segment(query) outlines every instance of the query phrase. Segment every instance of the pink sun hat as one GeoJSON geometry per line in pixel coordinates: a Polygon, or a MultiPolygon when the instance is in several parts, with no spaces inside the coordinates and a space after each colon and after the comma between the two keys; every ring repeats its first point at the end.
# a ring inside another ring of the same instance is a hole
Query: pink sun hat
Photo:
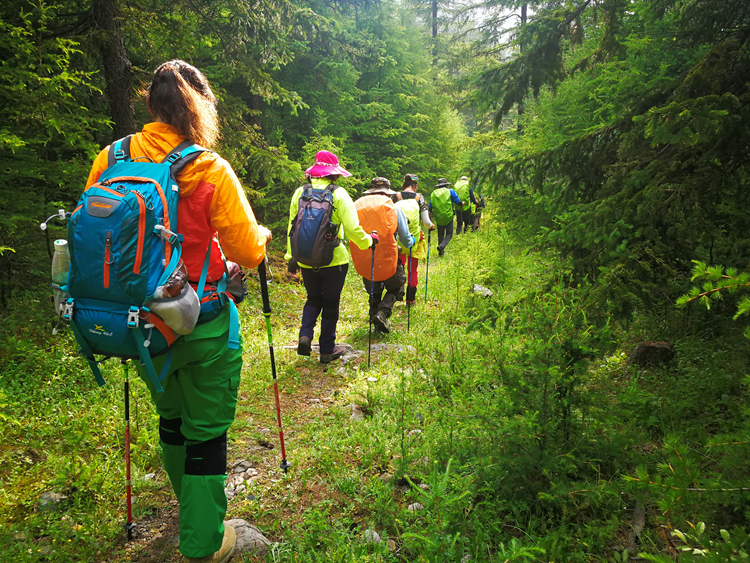
{"type": "Polygon", "coordinates": [[[339,165],[339,161],[336,155],[328,151],[319,151],[316,155],[314,165],[310,167],[305,171],[305,175],[309,176],[312,178],[320,178],[331,175],[340,175],[344,177],[350,177],[352,174],[339,165]]]}

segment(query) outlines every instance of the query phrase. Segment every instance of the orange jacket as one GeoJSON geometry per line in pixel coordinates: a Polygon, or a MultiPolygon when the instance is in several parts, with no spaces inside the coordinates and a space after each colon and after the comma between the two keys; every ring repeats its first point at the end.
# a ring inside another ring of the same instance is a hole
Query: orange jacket
{"type": "MultiPolygon", "coordinates": [[[[237,177],[228,162],[214,153],[202,153],[195,161],[186,166],[177,178],[180,189],[177,232],[183,235],[182,254],[191,281],[197,282],[202,269],[209,241],[212,245],[207,282],[217,281],[225,271],[216,235],[228,259],[248,268],[255,268],[265,257],[265,238],[259,234],[256,219],[237,177]]],[[[146,156],[154,162],[161,162],[170,150],[186,139],[175,127],[161,123],[150,123],[144,126],[143,131],[134,135],[130,146],[131,158],[146,156]]],[[[86,184],[86,189],[96,182],[107,166],[108,146],[95,159],[86,184]]]]}

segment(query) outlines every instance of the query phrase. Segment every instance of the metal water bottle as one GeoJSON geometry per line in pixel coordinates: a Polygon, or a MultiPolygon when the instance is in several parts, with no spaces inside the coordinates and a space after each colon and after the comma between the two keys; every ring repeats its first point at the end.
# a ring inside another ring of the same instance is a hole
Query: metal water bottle
{"type": "Polygon", "coordinates": [[[54,242],[55,251],[52,260],[51,274],[53,291],[55,306],[55,311],[59,316],[62,312],[62,307],[65,301],[71,296],[60,288],[68,283],[68,273],[70,265],[70,257],[67,240],[63,239],[59,239],[54,242]]]}

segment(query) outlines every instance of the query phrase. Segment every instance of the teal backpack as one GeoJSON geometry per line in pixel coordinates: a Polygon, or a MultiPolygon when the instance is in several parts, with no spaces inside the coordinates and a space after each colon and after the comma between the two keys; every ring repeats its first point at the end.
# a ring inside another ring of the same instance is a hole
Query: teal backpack
{"type": "MultiPolygon", "coordinates": [[[[105,384],[94,355],[138,360],[159,393],[163,391],[160,382],[167,374],[171,361],[171,346],[178,337],[149,307],[149,302],[161,296],[161,290],[180,264],[182,235],[176,233],[179,190],[176,178],[180,171],[207,149],[186,141],[171,150],[161,163],[130,159],[130,136],[111,144],[108,157],[108,167],[94,184],[82,194],[68,224],[68,237],[71,260],[67,286],[63,287],[71,296],[64,305],[63,318],[70,322],[76,341],[100,385],[105,384]],[[156,372],[151,358],[166,354],[166,360],[160,375],[156,372]]],[[[210,244],[197,291],[199,300],[203,297],[210,254],[210,244]]],[[[223,297],[227,281],[225,275],[215,290],[223,297]]],[[[238,347],[239,334],[230,335],[230,347],[238,347]]],[[[227,300],[214,299],[217,308],[227,300]]],[[[236,319],[237,313],[232,301],[232,314],[236,319]]]]}

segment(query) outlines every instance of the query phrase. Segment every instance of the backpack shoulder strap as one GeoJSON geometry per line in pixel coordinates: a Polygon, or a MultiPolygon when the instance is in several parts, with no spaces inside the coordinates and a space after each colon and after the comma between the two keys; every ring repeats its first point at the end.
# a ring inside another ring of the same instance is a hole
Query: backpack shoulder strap
{"type": "Polygon", "coordinates": [[[177,177],[187,164],[192,162],[204,152],[211,152],[210,150],[186,140],[180,143],[169,152],[161,162],[170,162],[170,170],[173,178],[177,177]]]}
{"type": "Polygon", "coordinates": [[[328,196],[329,197],[332,204],[333,204],[334,198],[334,192],[341,187],[336,185],[332,183],[327,186],[326,187],[324,193],[324,197],[328,196]]]}
{"type": "Polygon", "coordinates": [[[117,162],[126,161],[130,160],[130,147],[132,136],[132,134],[116,141],[110,145],[108,153],[108,167],[112,166],[117,162]]]}
{"type": "Polygon", "coordinates": [[[403,196],[402,192],[398,192],[395,196],[398,201],[402,201],[404,199],[403,196]]]}

